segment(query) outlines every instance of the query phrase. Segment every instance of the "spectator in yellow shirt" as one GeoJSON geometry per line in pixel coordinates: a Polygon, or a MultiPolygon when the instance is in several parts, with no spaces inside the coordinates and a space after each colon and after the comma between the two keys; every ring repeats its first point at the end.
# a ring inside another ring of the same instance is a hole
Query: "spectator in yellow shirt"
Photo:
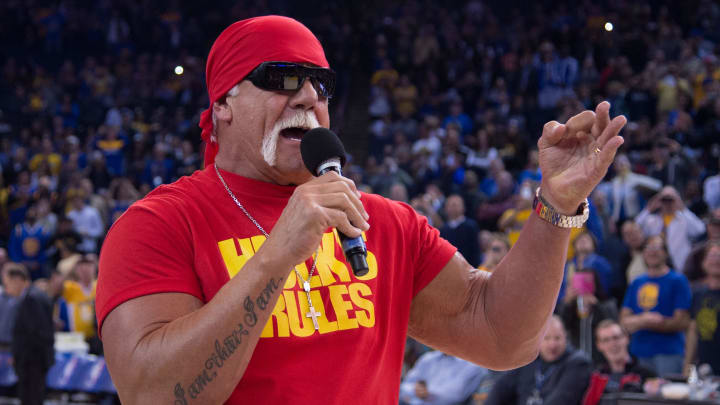
{"type": "Polygon", "coordinates": [[[58,176],[60,172],[62,161],[61,155],[55,152],[51,139],[48,136],[42,139],[42,151],[36,154],[30,159],[29,165],[30,171],[36,171],[39,167],[46,163],[50,172],[53,176],[58,176]]]}
{"type": "Polygon", "coordinates": [[[86,340],[92,338],[96,335],[95,309],[94,308],[96,291],[97,265],[97,257],[93,254],[85,254],[76,264],[74,270],[71,274],[72,279],[64,280],[61,296],[58,302],[58,307],[59,317],[63,324],[63,330],[82,333],[86,340]]]}

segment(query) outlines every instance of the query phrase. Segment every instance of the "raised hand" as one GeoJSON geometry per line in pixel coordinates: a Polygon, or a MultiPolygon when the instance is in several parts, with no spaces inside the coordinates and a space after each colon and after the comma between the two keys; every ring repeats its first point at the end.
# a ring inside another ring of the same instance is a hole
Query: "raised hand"
{"type": "Polygon", "coordinates": [[[587,110],[570,118],[565,125],[554,121],[548,122],[544,127],[542,136],[538,141],[539,163],[542,174],[541,190],[544,198],[559,211],[564,214],[573,215],[582,201],[588,196],[605,175],[618,149],[625,142],[618,134],[628,120],[623,116],[617,116],[611,120],[609,116],[610,103],[602,102],[597,107],[595,112],[587,110]]]}

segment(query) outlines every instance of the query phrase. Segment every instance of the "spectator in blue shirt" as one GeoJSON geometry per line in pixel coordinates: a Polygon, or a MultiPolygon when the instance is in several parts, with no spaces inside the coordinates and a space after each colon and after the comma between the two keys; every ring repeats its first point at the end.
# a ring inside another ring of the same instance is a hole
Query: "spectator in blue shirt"
{"type": "Polygon", "coordinates": [[[174,161],[166,154],[166,146],[160,142],[154,145],[152,157],[148,158],[146,161],[142,178],[142,183],[151,185],[153,188],[163,184],[169,183],[174,179],[175,167],[174,161]]]}
{"type": "Polygon", "coordinates": [[[593,269],[597,275],[600,283],[595,287],[600,289],[604,295],[610,296],[612,290],[616,287],[619,277],[615,275],[612,267],[606,258],[595,253],[596,248],[594,239],[589,232],[581,232],[573,241],[574,257],[566,263],[564,278],[559,295],[558,302],[563,299],[567,288],[567,283],[575,272],[584,269],[593,269]]]}
{"type": "Polygon", "coordinates": [[[400,405],[452,405],[465,403],[480,383],[483,378],[488,374],[488,370],[472,363],[438,351],[431,351],[422,355],[408,373],[400,386],[400,405]]]}
{"type": "Polygon", "coordinates": [[[27,209],[25,221],[20,224],[16,225],[11,234],[9,244],[9,255],[12,261],[25,265],[29,271],[32,280],[39,278],[47,277],[48,273],[45,266],[47,257],[46,252],[47,246],[51,235],[48,229],[37,221],[37,208],[33,205],[27,209]]]}
{"type": "Polygon", "coordinates": [[[670,269],[667,263],[668,255],[664,240],[659,235],[648,238],[643,249],[643,256],[648,268],[647,273],[637,278],[627,290],[621,314],[621,324],[631,334],[630,352],[639,359],[640,363],[652,368],[660,375],[681,373],[682,369],[685,339],[683,334],[690,322],[689,311],[691,304],[691,292],[689,283],[685,276],[670,269]]]}
{"type": "Polygon", "coordinates": [[[463,136],[467,135],[471,133],[473,129],[473,123],[471,118],[467,114],[463,112],[463,107],[461,101],[456,101],[451,105],[449,114],[443,121],[442,126],[447,129],[449,125],[457,125],[460,131],[463,136]]]}
{"type": "Polygon", "coordinates": [[[96,140],[95,147],[104,154],[108,170],[112,176],[120,176],[124,175],[126,170],[125,163],[125,155],[126,151],[129,146],[129,140],[124,134],[120,133],[120,128],[111,126],[102,128],[97,132],[105,132],[100,139],[96,140]]]}

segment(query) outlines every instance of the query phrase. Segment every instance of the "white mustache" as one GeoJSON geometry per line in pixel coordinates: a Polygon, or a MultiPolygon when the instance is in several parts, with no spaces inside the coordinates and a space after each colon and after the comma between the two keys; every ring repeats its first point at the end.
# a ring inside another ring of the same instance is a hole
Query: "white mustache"
{"type": "Polygon", "coordinates": [[[264,159],[268,165],[273,166],[276,164],[277,156],[277,143],[280,132],[284,129],[296,127],[308,130],[320,127],[320,125],[314,112],[310,111],[304,111],[287,118],[281,119],[276,122],[267,136],[263,138],[262,147],[262,153],[264,159]]]}

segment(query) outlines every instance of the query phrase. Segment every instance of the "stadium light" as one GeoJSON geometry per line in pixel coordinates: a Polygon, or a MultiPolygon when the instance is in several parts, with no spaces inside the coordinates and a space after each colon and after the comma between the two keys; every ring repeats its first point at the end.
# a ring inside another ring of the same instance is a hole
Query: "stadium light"
{"type": "Polygon", "coordinates": [[[184,68],[180,65],[179,65],[175,67],[174,71],[176,75],[182,75],[184,71],[184,68]]]}
{"type": "Polygon", "coordinates": [[[614,27],[612,23],[610,22],[606,22],[604,26],[605,30],[609,32],[613,30],[614,27]]]}

